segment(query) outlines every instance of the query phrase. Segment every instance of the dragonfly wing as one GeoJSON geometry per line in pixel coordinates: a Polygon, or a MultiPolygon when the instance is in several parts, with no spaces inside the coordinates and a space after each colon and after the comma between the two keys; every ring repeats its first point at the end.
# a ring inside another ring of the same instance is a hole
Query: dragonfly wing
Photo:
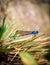
{"type": "Polygon", "coordinates": [[[31,32],[32,31],[28,31],[18,30],[15,32],[18,34],[27,34],[31,32]]]}

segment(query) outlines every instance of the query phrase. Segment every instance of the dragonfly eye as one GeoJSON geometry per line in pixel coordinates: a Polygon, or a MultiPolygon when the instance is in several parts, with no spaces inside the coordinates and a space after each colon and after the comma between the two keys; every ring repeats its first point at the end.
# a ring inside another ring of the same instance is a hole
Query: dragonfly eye
{"type": "Polygon", "coordinates": [[[37,34],[40,32],[36,31],[37,34]]]}

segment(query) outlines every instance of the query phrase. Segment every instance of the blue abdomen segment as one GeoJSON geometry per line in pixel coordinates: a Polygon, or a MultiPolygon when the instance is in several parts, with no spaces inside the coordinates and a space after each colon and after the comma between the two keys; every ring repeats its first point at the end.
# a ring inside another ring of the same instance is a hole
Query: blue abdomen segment
{"type": "Polygon", "coordinates": [[[16,38],[16,36],[9,36],[9,38],[16,38]]]}

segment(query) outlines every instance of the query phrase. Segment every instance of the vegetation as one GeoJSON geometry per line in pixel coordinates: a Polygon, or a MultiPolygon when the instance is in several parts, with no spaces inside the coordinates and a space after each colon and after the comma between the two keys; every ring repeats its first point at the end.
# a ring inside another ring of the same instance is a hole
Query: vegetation
{"type": "MultiPolygon", "coordinates": [[[[6,23],[5,20],[6,20],[6,16],[3,19],[2,25],[0,29],[0,58],[2,59],[0,61],[1,62],[1,65],[7,64],[6,65],[11,65],[12,64],[13,65],[14,64],[15,65],[15,64],[18,65],[19,64],[19,65],[39,65],[39,63],[37,62],[38,59],[37,59],[36,55],[34,55],[38,53],[39,54],[39,53],[45,53],[46,52],[47,54],[48,48],[45,49],[45,48],[42,48],[42,45],[39,44],[45,42],[48,38],[46,38],[41,40],[41,39],[37,39],[39,36],[43,36],[43,34],[36,37],[30,40],[27,40],[25,41],[24,39],[23,41],[19,41],[19,40],[22,40],[23,38],[16,38],[14,39],[14,38],[13,39],[9,38],[10,35],[18,35],[16,34],[16,27],[15,27],[15,33],[13,33],[14,29],[12,30],[12,26],[14,22],[14,20],[8,25],[8,27],[6,27],[5,23],[6,23]],[[19,41],[18,43],[17,41],[19,41]],[[11,57],[13,57],[11,58],[11,57]],[[20,58],[18,59],[18,58],[20,58]],[[21,59],[19,60],[19,59],[21,59]],[[15,59],[16,58],[16,59],[15,59]],[[20,62],[19,62],[20,61],[20,62]],[[19,63],[18,63],[19,62],[19,63]]],[[[15,25],[15,24],[14,24],[15,25]]]]}

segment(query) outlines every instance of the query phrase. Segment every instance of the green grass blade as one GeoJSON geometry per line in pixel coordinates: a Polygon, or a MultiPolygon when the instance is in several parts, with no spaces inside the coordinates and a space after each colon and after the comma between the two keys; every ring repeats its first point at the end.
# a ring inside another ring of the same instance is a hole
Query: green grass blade
{"type": "Polygon", "coordinates": [[[19,55],[21,58],[24,64],[25,65],[38,65],[37,61],[33,58],[35,57],[33,57],[29,54],[26,52],[20,52],[19,55]]]}
{"type": "Polygon", "coordinates": [[[2,39],[4,39],[8,37],[10,35],[9,32],[14,22],[14,21],[13,19],[6,29],[6,31],[2,37],[2,39]]]}
{"type": "Polygon", "coordinates": [[[6,15],[3,19],[2,25],[0,29],[0,39],[1,39],[6,30],[5,19],[6,21],[6,15]]]}

